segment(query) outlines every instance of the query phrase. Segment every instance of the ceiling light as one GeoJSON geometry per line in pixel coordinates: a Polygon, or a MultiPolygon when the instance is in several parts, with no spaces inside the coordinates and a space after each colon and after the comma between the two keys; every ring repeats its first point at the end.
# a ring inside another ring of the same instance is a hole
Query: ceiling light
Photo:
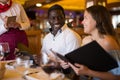
{"type": "Polygon", "coordinates": [[[40,3],[36,3],[37,8],[38,7],[41,7],[43,5],[40,3]]]}

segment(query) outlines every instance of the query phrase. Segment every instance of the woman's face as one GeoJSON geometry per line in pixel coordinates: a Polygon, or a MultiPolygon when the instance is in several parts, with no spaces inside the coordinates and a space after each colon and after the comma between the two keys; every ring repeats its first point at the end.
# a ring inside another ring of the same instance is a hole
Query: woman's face
{"type": "Polygon", "coordinates": [[[4,4],[8,2],[10,0],[0,0],[0,2],[4,3],[4,4]]]}
{"type": "Polygon", "coordinates": [[[84,27],[84,32],[90,34],[95,30],[97,29],[96,26],[96,22],[91,15],[91,14],[86,11],[84,13],[84,21],[83,19],[82,23],[84,27]]]}

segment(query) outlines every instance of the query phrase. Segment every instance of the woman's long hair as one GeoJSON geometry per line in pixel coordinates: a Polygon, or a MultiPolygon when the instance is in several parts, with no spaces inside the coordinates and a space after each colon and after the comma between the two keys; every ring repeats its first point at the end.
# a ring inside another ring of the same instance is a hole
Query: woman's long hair
{"type": "Polygon", "coordinates": [[[115,31],[113,27],[112,20],[111,16],[108,10],[106,10],[108,9],[103,6],[99,5],[93,5],[95,6],[88,7],[86,10],[87,12],[91,14],[93,18],[96,22],[96,28],[97,28],[99,33],[102,35],[109,35],[113,36],[113,39],[114,37],[117,41],[118,42],[117,36],[115,31]]]}

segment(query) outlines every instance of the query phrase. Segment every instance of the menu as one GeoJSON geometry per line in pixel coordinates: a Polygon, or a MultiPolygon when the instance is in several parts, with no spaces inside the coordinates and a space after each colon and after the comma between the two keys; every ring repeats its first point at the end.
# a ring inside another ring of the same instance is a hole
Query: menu
{"type": "Polygon", "coordinates": [[[108,71],[114,68],[118,67],[117,61],[99,45],[96,41],[93,41],[89,43],[71,52],[66,54],[67,55],[63,56],[58,53],[56,53],[59,58],[63,60],[68,61],[73,64],[76,63],[82,64],[85,65],[91,69],[98,71],[108,71]]]}

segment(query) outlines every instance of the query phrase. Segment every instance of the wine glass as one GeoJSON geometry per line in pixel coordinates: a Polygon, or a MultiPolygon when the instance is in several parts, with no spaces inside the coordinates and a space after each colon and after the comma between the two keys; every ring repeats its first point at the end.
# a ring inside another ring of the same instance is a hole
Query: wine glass
{"type": "Polygon", "coordinates": [[[23,75],[21,76],[25,76],[28,72],[30,67],[33,63],[31,59],[30,61],[30,58],[27,56],[22,56],[17,58],[16,59],[16,63],[15,67],[16,71],[20,73],[21,74],[23,75]]]}
{"type": "Polygon", "coordinates": [[[2,50],[2,46],[0,44],[0,61],[3,59],[4,55],[4,54],[2,50]]]}
{"type": "Polygon", "coordinates": [[[46,53],[49,58],[47,63],[43,66],[42,67],[43,70],[49,74],[53,73],[54,72],[58,72],[60,68],[58,61],[58,57],[56,56],[56,52],[51,49],[50,50],[52,54],[48,54],[46,53]]]}
{"type": "Polygon", "coordinates": [[[0,60],[5,60],[5,59],[8,55],[10,51],[9,44],[6,42],[2,42],[4,43],[0,43],[0,60]]]}

